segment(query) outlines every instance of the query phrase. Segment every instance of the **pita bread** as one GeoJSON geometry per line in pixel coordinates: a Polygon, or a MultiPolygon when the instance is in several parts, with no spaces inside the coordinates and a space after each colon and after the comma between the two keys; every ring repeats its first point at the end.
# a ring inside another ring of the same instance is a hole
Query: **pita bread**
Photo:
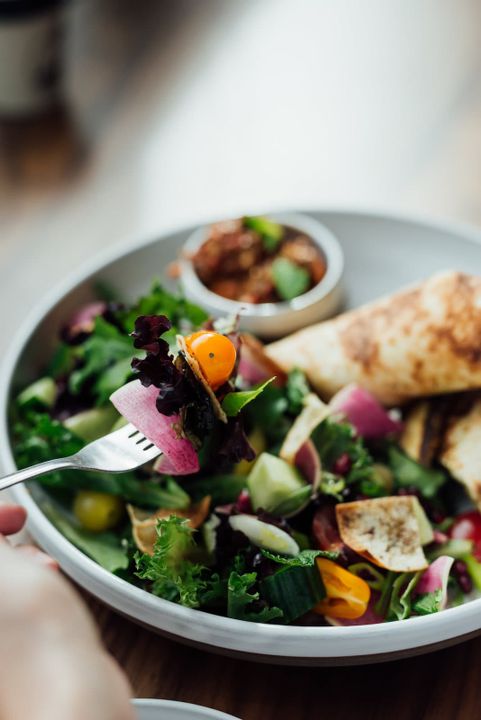
{"type": "Polygon", "coordinates": [[[429,468],[440,450],[447,419],[450,412],[458,401],[457,396],[446,395],[426,400],[420,400],[411,405],[405,414],[403,420],[403,429],[399,441],[400,446],[407,455],[424,466],[429,468]]]}
{"type": "Polygon", "coordinates": [[[324,399],[328,399],[347,384],[354,382],[371,392],[385,406],[397,405],[414,398],[481,387],[481,278],[455,272],[447,272],[434,276],[421,284],[341,315],[334,319],[308,328],[267,346],[266,351],[286,372],[296,366],[305,371],[312,385],[324,399]]]}
{"type": "Polygon", "coordinates": [[[426,568],[428,564],[422,548],[418,514],[420,508],[418,499],[413,496],[394,496],[339,504],[336,507],[336,516],[342,541],[353,550],[378,566],[396,572],[415,572],[426,568]]]}
{"type": "Polygon", "coordinates": [[[445,434],[442,449],[438,459],[447,469],[455,479],[462,483],[477,506],[481,511],[481,399],[477,399],[467,413],[459,417],[452,418],[445,434]]]}

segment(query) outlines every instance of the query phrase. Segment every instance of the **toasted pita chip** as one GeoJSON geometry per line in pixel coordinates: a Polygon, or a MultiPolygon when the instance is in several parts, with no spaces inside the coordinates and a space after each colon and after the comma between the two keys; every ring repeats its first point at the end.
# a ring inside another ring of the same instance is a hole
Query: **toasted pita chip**
{"type": "Polygon", "coordinates": [[[164,519],[174,515],[177,517],[188,519],[190,527],[197,529],[204,521],[208,515],[211,501],[211,496],[206,496],[196,504],[185,510],[167,509],[162,508],[152,514],[147,511],[137,508],[131,505],[127,505],[127,509],[132,525],[132,533],[137,548],[143,552],[153,555],[154,547],[157,536],[157,524],[160,519],[164,519]]]}
{"type": "Polygon", "coordinates": [[[459,417],[452,418],[445,434],[442,449],[438,459],[454,478],[463,484],[472,499],[481,511],[481,399],[477,399],[467,413],[459,417]]]}
{"type": "Polygon", "coordinates": [[[428,564],[423,551],[419,521],[419,511],[423,512],[416,497],[412,496],[395,496],[340,504],[336,505],[336,516],[341,537],[344,543],[353,550],[378,566],[394,572],[414,572],[426,568],[428,564]]]}

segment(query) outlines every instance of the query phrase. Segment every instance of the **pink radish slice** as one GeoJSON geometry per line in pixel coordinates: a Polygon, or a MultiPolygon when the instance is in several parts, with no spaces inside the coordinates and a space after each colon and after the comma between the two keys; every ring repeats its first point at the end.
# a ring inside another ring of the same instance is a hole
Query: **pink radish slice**
{"type": "Polygon", "coordinates": [[[433,539],[436,544],[443,544],[447,542],[449,538],[446,534],[434,528],[433,533],[433,539]]]}
{"type": "Polygon", "coordinates": [[[73,334],[81,332],[90,332],[93,328],[95,318],[104,313],[107,307],[106,303],[103,301],[95,301],[84,306],[71,317],[68,323],[68,327],[73,334]]]}
{"type": "Polygon", "coordinates": [[[257,361],[249,347],[245,345],[241,345],[240,356],[238,369],[238,373],[248,385],[255,385],[264,381],[272,377],[272,373],[269,373],[268,369],[257,361]]]}
{"type": "Polygon", "coordinates": [[[339,391],[331,400],[329,404],[335,413],[343,415],[346,420],[353,425],[359,435],[366,438],[380,438],[393,433],[399,433],[402,429],[402,423],[392,419],[388,413],[381,405],[372,394],[355,384],[351,384],[339,391]]]}
{"type": "Polygon", "coordinates": [[[299,449],[296,454],[294,464],[301,473],[307,482],[311,484],[314,492],[318,488],[321,478],[321,464],[319,455],[312,441],[309,438],[299,449]]]}
{"type": "Polygon", "coordinates": [[[170,472],[177,475],[183,475],[198,472],[199,464],[196,452],[191,442],[184,438],[179,438],[175,426],[179,421],[179,415],[166,416],[159,413],[156,406],[156,401],[159,391],[155,386],[145,387],[137,380],[128,383],[111,395],[110,400],[119,412],[164,453],[170,472]]]}
{"type": "Polygon", "coordinates": [[[419,581],[414,591],[414,595],[420,595],[441,590],[442,594],[441,596],[440,609],[445,609],[447,601],[447,588],[450,571],[454,561],[453,558],[446,556],[440,556],[427,568],[421,576],[419,581]]]}
{"type": "Polygon", "coordinates": [[[153,469],[160,474],[175,476],[180,475],[186,475],[185,471],[180,471],[178,467],[172,461],[168,456],[164,454],[157,459],[154,464],[153,469]]]}

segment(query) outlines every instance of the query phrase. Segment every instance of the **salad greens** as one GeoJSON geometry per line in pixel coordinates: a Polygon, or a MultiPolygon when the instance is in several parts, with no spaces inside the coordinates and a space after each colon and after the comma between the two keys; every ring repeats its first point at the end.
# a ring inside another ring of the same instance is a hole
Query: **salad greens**
{"type": "Polygon", "coordinates": [[[186,521],[174,516],[164,519],[160,520],[157,526],[157,539],[152,557],[146,553],[136,553],[135,558],[138,578],[152,582],[151,590],[154,594],[164,598],[181,604],[187,607],[199,607],[202,593],[207,589],[207,584],[202,578],[204,568],[200,564],[193,562],[189,559],[189,553],[193,552],[195,545],[191,530],[186,521]]]}
{"type": "MultiPolygon", "coordinates": [[[[242,339],[233,320],[212,324],[202,309],[154,284],[149,293],[130,306],[104,301],[89,306],[86,323],[68,322],[45,374],[19,393],[11,408],[13,442],[19,467],[75,453],[89,441],[136,417],[122,418],[114,408],[119,389],[136,394],[137,403],[154,427],[161,416],[172,418],[177,440],[187,443],[195,468],[172,450],[158,463],[127,474],[61,471],[39,478],[46,497],[43,511],[65,537],[104,568],[166,600],[241,620],[272,623],[327,622],[320,608],[329,608],[328,622],[361,621],[364,613],[377,623],[437,612],[446,604],[445,586],[437,587],[433,564],[445,557],[457,558],[448,582],[453,603],[465,597],[473,583],[481,589],[481,558],[474,537],[449,536],[456,524],[456,511],[445,492],[454,482],[443,469],[424,466],[401,449],[392,430],[402,426],[386,419],[384,408],[375,408],[387,429],[382,436],[366,437],[348,417],[332,413],[299,438],[294,459],[286,461],[281,448],[296,418],[300,416],[312,390],[302,370],[267,374],[261,363],[259,382],[249,385],[243,379],[242,339]],[[393,561],[381,561],[371,553],[368,541],[361,547],[356,526],[365,509],[388,499],[395,510],[404,495],[417,495],[424,526],[418,516],[398,519],[404,534],[409,522],[418,528],[417,566],[403,570],[393,568],[403,549],[393,561]],[[348,525],[355,540],[342,535],[337,519],[338,507],[353,509],[348,525]],[[155,390],[152,403],[147,406],[145,387],[155,390]],[[108,514],[114,497],[118,512],[108,514]],[[89,511],[96,522],[87,523],[89,511]]],[[[282,297],[299,295],[305,279],[278,258],[277,285],[282,297]]],[[[243,221],[261,235],[267,249],[279,241],[277,226],[254,217],[243,221]]]]}

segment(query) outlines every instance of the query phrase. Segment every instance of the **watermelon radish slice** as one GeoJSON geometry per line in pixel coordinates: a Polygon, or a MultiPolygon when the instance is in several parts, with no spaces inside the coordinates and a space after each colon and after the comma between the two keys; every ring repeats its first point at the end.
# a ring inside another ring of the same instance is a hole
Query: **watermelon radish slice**
{"type": "Polygon", "coordinates": [[[103,314],[107,308],[107,304],[103,301],[93,301],[79,309],[68,321],[68,327],[70,335],[75,335],[80,332],[90,332],[93,330],[95,319],[98,316],[103,314]]]}
{"type": "Polygon", "coordinates": [[[166,416],[159,413],[156,406],[156,401],[159,390],[155,386],[143,387],[139,380],[135,380],[122,387],[111,395],[110,400],[116,409],[143,434],[163,452],[172,474],[183,475],[198,472],[199,464],[196,452],[191,442],[184,438],[179,438],[176,427],[179,422],[179,415],[166,416]]]}
{"type": "Polygon", "coordinates": [[[178,466],[174,463],[172,461],[167,455],[163,454],[157,458],[153,466],[154,471],[160,474],[166,475],[177,476],[186,474],[186,472],[182,470],[179,470],[178,466]]]}
{"type": "Polygon", "coordinates": [[[440,556],[427,568],[421,576],[414,591],[415,595],[421,595],[434,592],[441,589],[440,609],[445,609],[447,602],[447,588],[450,571],[454,561],[453,557],[444,556],[440,556]]]}
{"type": "Polygon", "coordinates": [[[314,497],[319,486],[321,478],[321,463],[318,451],[311,440],[309,438],[299,449],[295,456],[294,464],[301,473],[307,482],[311,483],[312,489],[312,494],[314,497]]]}
{"type": "Polygon", "coordinates": [[[393,419],[372,394],[355,384],[350,384],[339,391],[331,400],[329,404],[333,411],[342,415],[356,430],[361,437],[368,438],[381,438],[391,434],[398,433],[402,430],[402,423],[393,419]]]}

